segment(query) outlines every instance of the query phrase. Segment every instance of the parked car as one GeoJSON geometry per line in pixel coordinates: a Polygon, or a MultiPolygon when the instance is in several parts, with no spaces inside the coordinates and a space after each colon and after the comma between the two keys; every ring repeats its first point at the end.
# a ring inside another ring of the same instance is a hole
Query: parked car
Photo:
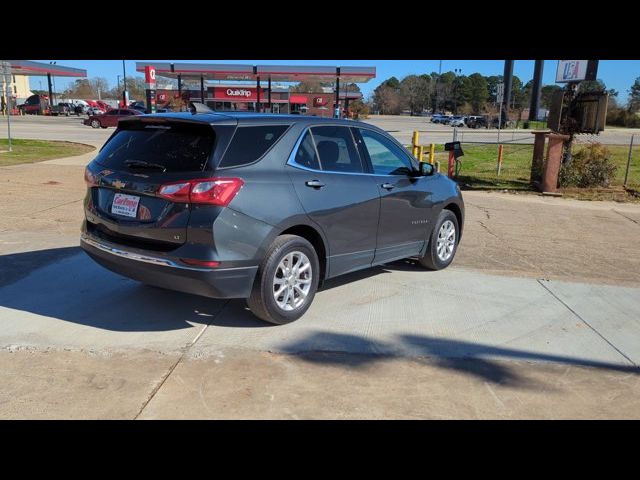
{"type": "Polygon", "coordinates": [[[441,124],[448,125],[452,119],[454,117],[451,115],[446,115],[445,117],[444,115],[440,121],[441,124]]]}
{"type": "Polygon", "coordinates": [[[449,120],[448,124],[453,127],[464,127],[466,124],[466,118],[468,117],[460,116],[454,116],[449,120]]]}
{"type": "MultiPolygon", "coordinates": [[[[130,109],[114,109],[102,114],[91,114],[83,123],[84,125],[88,125],[94,128],[99,128],[116,127],[120,119],[131,117],[133,115],[141,115],[141,111],[130,109]]],[[[95,108],[94,106],[89,108],[95,108]]]]}
{"type": "Polygon", "coordinates": [[[467,119],[466,124],[468,128],[474,128],[472,129],[483,128],[488,128],[488,123],[486,117],[480,116],[469,116],[467,119]]]}
{"type": "Polygon", "coordinates": [[[44,95],[34,94],[27,98],[24,103],[17,107],[22,114],[34,114],[39,115],[44,114],[49,107],[49,100],[48,96],[44,95]]]}
{"type": "Polygon", "coordinates": [[[146,109],[147,110],[144,102],[135,102],[131,104],[130,104],[129,108],[132,109],[138,110],[144,113],[146,113],[146,109]]]}
{"type": "Polygon", "coordinates": [[[63,115],[68,116],[72,114],[76,114],[75,107],[73,104],[66,102],[61,102],[57,105],[50,108],[50,114],[54,116],[63,115]]]}
{"type": "Polygon", "coordinates": [[[442,123],[442,121],[448,116],[440,114],[435,114],[434,116],[433,114],[430,121],[433,123],[442,123]]]}
{"type": "Polygon", "coordinates": [[[91,116],[92,115],[101,115],[105,113],[106,112],[102,109],[97,107],[88,107],[86,110],[87,115],[91,116]]]}
{"type": "Polygon", "coordinates": [[[82,115],[87,113],[88,111],[88,107],[84,104],[75,104],[75,107],[74,107],[76,115],[82,115]]]}
{"type": "Polygon", "coordinates": [[[259,318],[277,325],[301,318],[312,303],[317,287],[331,277],[414,256],[419,264],[435,271],[446,267],[453,261],[463,228],[464,204],[458,184],[436,172],[431,164],[418,162],[400,143],[380,128],[357,121],[309,116],[208,111],[204,113],[174,113],[147,115],[121,120],[116,130],[84,172],[87,188],[80,245],[98,263],[115,272],[150,285],[215,298],[246,298],[249,308],[259,318]]]}

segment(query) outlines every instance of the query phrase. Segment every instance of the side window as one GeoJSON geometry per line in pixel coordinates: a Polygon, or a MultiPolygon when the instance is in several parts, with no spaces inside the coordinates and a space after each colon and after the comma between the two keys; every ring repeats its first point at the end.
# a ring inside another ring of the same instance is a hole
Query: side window
{"type": "Polygon", "coordinates": [[[237,127],[236,131],[226,152],[219,165],[220,168],[225,167],[233,167],[252,163],[262,157],[280,138],[287,129],[289,125],[266,125],[262,126],[241,126],[237,127]]]}
{"type": "Polygon", "coordinates": [[[116,109],[112,110],[108,112],[107,113],[107,114],[112,115],[116,115],[120,114],[120,110],[114,110],[116,109]]]}
{"type": "Polygon", "coordinates": [[[348,127],[334,126],[322,126],[310,128],[314,140],[320,163],[322,170],[326,171],[360,173],[364,171],[359,154],[356,150],[352,134],[348,127]]]}
{"type": "Polygon", "coordinates": [[[408,175],[414,168],[410,160],[400,152],[398,147],[390,141],[378,133],[365,129],[360,129],[361,134],[372,164],[374,174],[385,175],[408,175]]]}
{"type": "Polygon", "coordinates": [[[318,155],[310,132],[307,131],[304,136],[303,140],[298,147],[295,157],[295,163],[301,166],[312,169],[320,170],[321,168],[318,158],[318,155]]]}

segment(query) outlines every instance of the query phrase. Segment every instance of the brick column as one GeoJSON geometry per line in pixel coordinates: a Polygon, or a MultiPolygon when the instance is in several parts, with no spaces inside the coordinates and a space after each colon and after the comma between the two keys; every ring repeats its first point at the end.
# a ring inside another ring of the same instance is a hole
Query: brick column
{"type": "Polygon", "coordinates": [[[549,140],[549,144],[547,152],[547,160],[544,166],[544,170],[542,180],[542,193],[556,193],[557,189],[558,177],[561,164],[563,147],[564,142],[570,138],[568,135],[563,135],[551,133],[546,135],[549,140]]]}

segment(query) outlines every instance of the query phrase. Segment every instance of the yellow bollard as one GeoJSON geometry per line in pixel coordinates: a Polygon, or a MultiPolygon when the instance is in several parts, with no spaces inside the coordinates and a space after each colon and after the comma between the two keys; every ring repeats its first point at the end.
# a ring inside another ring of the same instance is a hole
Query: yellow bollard
{"type": "Polygon", "coordinates": [[[419,133],[417,130],[413,132],[412,139],[412,155],[417,158],[417,152],[419,141],[419,133]]]}
{"type": "Polygon", "coordinates": [[[419,161],[420,162],[424,162],[424,147],[423,145],[419,145],[417,149],[418,150],[418,154],[417,157],[419,161]]]}
{"type": "Polygon", "coordinates": [[[433,143],[430,144],[429,157],[429,163],[434,164],[435,158],[435,144],[433,143]]]}

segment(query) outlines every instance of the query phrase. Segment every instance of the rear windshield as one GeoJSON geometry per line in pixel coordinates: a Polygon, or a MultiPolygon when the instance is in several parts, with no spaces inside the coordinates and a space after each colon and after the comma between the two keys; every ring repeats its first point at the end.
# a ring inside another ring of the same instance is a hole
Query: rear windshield
{"type": "Polygon", "coordinates": [[[102,149],[96,159],[99,164],[114,170],[139,170],[144,163],[153,164],[160,170],[159,166],[165,167],[165,172],[188,172],[203,171],[212,153],[215,137],[213,129],[207,125],[174,124],[170,125],[140,125],[129,125],[118,131],[102,149]]]}

